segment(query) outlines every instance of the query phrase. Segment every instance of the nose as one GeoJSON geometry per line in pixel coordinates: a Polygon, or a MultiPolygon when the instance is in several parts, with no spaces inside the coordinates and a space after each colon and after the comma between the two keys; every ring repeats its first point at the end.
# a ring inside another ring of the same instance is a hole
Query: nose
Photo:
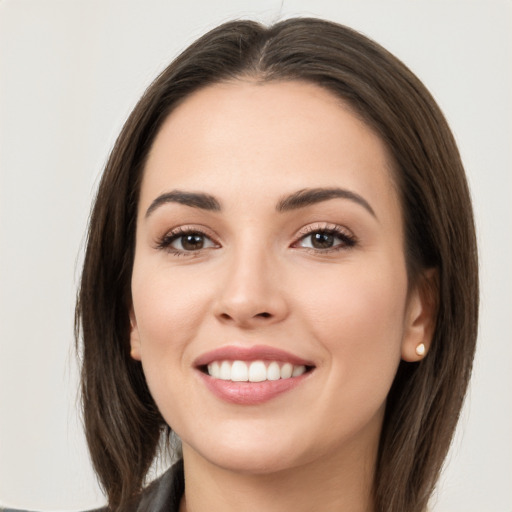
{"type": "Polygon", "coordinates": [[[272,324],[282,321],[288,314],[288,306],[285,296],[284,284],[275,260],[267,254],[262,254],[255,251],[240,251],[233,259],[226,270],[225,278],[221,281],[221,289],[215,307],[215,315],[221,323],[234,325],[242,328],[249,329],[272,324]]]}

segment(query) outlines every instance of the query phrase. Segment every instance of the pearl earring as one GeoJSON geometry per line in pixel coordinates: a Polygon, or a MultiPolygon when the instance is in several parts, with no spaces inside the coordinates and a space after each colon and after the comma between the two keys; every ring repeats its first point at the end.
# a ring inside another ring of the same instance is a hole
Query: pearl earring
{"type": "Polygon", "coordinates": [[[423,343],[419,343],[421,344],[417,345],[416,350],[415,350],[417,355],[421,357],[422,356],[425,354],[425,346],[423,343]]]}

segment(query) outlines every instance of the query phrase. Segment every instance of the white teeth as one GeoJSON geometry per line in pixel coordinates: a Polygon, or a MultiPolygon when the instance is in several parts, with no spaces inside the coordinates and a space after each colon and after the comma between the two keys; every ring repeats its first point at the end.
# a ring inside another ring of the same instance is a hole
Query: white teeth
{"type": "Polygon", "coordinates": [[[231,368],[231,380],[237,382],[249,381],[249,375],[248,368],[246,363],[242,361],[234,361],[231,368]]]}
{"type": "Polygon", "coordinates": [[[305,365],[293,365],[290,363],[285,363],[281,366],[277,361],[273,361],[268,364],[260,360],[258,361],[247,362],[238,360],[232,361],[223,360],[225,361],[215,361],[208,365],[207,369],[210,376],[218,379],[239,382],[262,382],[267,380],[272,381],[297,377],[305,373],[306,369],[305,365]]]}
{"type": "Polygon", "coordinates": [[[300,365],[298,366],[294,366],[292,374],[292,377],[297,377],[301,375],[306,372],[306,368],[304,365],[300,365]]]}
{"type": "Polygon", "coordinates": [[[248,380],[251,382],[261,382],[267,380],[267,370],[263,361],[255,361],[250,364],[249,369],[249,376],[248,380]]]}
{"type": "Polygon", "coordinates": [[[218,362],[215,361],[210,365],[208,370],[211,375],[218,375],[220,371],[220,367],[218,362]]]}
{"type": "Polygon", "coordinates": [[[222,379],[223,380],[231,380],[231,364],[227,361],[223,361],[220,367],[220,372],[218,376],[218,378],[222,379]]]}
{"type": "Polygon", "coordinates": [[[279,365],[278,363],[274,361],[269,364],[267,371],[267,379],[272,381],[274,380],[278,380],[282,377],[281,376],[279,365]]]}
{"type": "Polygon", "coordinates": [[[290,378],[292,375],[293,369],[293,365],[289,363],[285,363],[281,368],[280,373],[280,377],[283,379],[290,378]]]}

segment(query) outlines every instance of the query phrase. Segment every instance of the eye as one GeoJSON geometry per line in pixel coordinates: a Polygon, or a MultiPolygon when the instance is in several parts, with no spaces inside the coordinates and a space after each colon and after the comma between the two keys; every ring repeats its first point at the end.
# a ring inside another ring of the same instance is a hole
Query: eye
{"type": "Polygon", "coordinates": [[[180,236],[176,238],[171,242],[170,246],[175,248],[175,249],[187,251],[194,251],[202,249],[208,247],[213,247],[215,244],[207,237],[201,233],[188,233],[180,236]]]}
{"type": "Polygon", "coordinates": [[[158,244],[158,249],[165,249],[176,254],[182,254],[198,252],[204,249],[219,247],[214,241],[203,232],[195,230],[188,230],[181,228],[179,228],[166,235],[158,244]]]}
{"type": "Polygon", "coordinates": [[[294,247],[300,247],[321,252],[328,252],[331,250],[339,250],[352,247],[356,244],[355,237],[342,228],[335,226],[337,227],[321,228],[310,228],[308,233],[300,238],[294,245],[294,247]]]}

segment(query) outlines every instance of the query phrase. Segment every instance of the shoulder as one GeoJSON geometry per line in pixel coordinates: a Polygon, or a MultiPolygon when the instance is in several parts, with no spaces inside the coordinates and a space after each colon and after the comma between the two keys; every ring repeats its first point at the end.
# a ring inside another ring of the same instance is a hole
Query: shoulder
{"type": "MultiPolygon", "coordinates": [[[[180,502],[184,492],[184,483],[183,462],[181,459],[162,475],[147,486],[134,500],[124,507],[118,512],[179,512],[180,502]]],[[[112,512],[107,506],[102,508],[91,510],[86,512],[112,512]]]]}

